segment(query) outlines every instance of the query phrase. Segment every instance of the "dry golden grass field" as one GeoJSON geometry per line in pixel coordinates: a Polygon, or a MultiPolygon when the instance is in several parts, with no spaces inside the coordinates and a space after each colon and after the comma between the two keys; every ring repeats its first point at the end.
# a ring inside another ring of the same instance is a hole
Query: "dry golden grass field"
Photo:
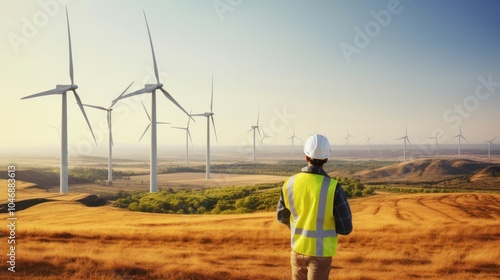
{"type": "MultiPolygon", "coordinates": [[[[133,212],[108,206],[88,207],[74,200],[86,195],[82,194],[61,195],[31,188],[29,184],[18,183],[17,197],[50,196],[54,201],[42,203],[17,212],[16,242],[16,273],[7,272],[6,256],[8,249],[5,226],[1,233],[1,279],[222,279],[290,279],[289,250],[289,233],[287,228],[276,221],[274,213],[263,213],[236,215],[171,215],[133,212]]],[[[339,250],[332,263],[331,279],[500,279],[500,194],[456,193],[452,194],[382,194],[350,201],[353,212],[354,231],[348,236],[341,236],[339,250]]],[[[6,222],[7,214],[0,214],[0,219],[6,222]]],[[[2,202],[7,197],[2,193],[2,202]]]]}

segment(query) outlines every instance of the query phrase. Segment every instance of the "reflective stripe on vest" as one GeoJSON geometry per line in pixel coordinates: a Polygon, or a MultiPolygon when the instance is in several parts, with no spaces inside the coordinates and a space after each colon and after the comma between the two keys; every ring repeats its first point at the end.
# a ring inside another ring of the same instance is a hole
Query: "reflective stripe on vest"
{"type": "MultiPolygon", "coordinates": [[[[288,206],[293,219],[291,222],[291,244],[292,248],[299,253],[307,254],[317,256],[331,256],[335,254],[337,242],[336,238],[337,236],[335,229],[328,229],[324,230],[324,223],[328,200],[328,191],[332,182],[332,179],[328,177],[319,175],[311,175],[314,176],[321,176],[323,179],[319,195],[317,209],[317,214],[315,222],[315,225],[308,225],[310,229],[312,227],[317,228],[314,230],[297,227],[297,222],[299,218],[297,211],[295,200],[294,191],[295,176],[290,177],[286,186],[287,192],[288,206]],[[315,249],[313,252],[311,248],[299,248],[300,246],[297,241],[302,238],[315,238],[315,249]],[[324,251],[324,243],[326,238],[332,238],[334,237],[335,241],[330,241],[329,245],[334,246],[327,252],[324,251]]],[[[332,212],[329,218],[332,219],[332,224],[334,228],[333,214],[332,212]]],[[[334,187],[333,191],[334,191],[337,183],[334,179],[334,187]]]]}

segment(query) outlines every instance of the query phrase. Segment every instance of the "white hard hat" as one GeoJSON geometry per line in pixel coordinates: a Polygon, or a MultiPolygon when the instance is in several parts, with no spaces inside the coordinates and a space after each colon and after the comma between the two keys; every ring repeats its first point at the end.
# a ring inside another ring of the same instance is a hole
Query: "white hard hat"
{"type": "Polygon", "coordinates": [[[314,134],[306,140],[304,147],[304,152],[307,157],[314,159],[326,159],[329,157],[330,153],[330,144],[328,140],[325,136],[318,134],[314,134]]]}

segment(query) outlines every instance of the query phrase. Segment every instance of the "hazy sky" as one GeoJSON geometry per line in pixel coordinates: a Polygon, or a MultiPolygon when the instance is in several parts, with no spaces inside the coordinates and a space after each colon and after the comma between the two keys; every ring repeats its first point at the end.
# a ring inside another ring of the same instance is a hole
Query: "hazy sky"
{"type": "MultiPolygon", "coordinates": [[[[465,136],[470,143],[482,143],[500,134],[500,1],[410,1],[406,0],[358,1],[223,0],[193,1],[117,1],[38,0],[34,1],[2,1],[3,7],[0,12],[0,51],[2,148],[9,150],[60,145],[57,129],[61,122],[61,96],[54,95],[25,100],[21,97],[54,88],[56,84],[69,84],[68,38],[64,7],[68,8],[72,39],[75,79],[82,102],[106,107],[133,81],[132,91],[154,82],[153,65],[143,10],[147,16],[152,35],[161,81],[172,95],[186,110],[201,113],[209,111],[211,79],[214,75],[214,110],[219,146],[251,144],[250,126],[255,124],[260,107],[260,125],[271,138],[266,140],[267,145],[286,145],[294,127],[297,136],[303,139],[315,132],[326,134],[334,145],[344,144],[347,129],[354,137],[350,139],[351,144],[366,144],[366,135],[372,136],[372,144],[398,144],[394,139],[404,135],[406,124],[412,144],[423,143],[438,132],[441,143],[456,143],[459,123],[465,136]]],[[[151,96],[146,94],[133,99],[120,101],[115,107],[113,123],[115,146],[123,148],[129,145],[149,146],[149,133],[141,142],[137,142],[148,122],[140,101],[150,110],[151,96]]],[[[84,151],[91,145],[88,128],[72,94],[68,98],[69,146],[84,151]]],[[[157,93],[158,121],[172,122],[176,126],[185,126],[188,118],[161,94],[157,93]]],[[[100,144],[92,150],[107,150],[106,112],[88,109],[87,114],[100,144]]],[[[158,143],[162,145],[184,145],[184,132],[158,125],[158,143]]],[[[206,122],[203,117],[190,124],[194,146],[204,147],[206,139],[206,122]]]]}

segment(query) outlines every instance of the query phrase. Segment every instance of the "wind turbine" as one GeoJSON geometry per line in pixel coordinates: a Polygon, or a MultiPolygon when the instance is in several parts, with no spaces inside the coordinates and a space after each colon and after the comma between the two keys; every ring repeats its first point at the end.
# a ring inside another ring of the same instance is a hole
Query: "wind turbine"
{"type": "Polygon", "coordinates": [[[218,142],[217,135],[215,125],[213,109],[213,75],[212,78],[211,99],[210,108],[210,112],[206,112],[201,114],[194,114],[189,116],[202,116],[207,118],[207,142],[206,161],[206,179],[210,179],[210,121],[211,119],[216,139],[217,144],[218,142]]]}
{"type": "Polygon", "coordinates": [[[347,155],[347,146],[349,142],[349,138],[351,137],[355,137],[354,136],[349,134],[348,129],[347,132],[347,136],[345,138],[346,142],[345,143],[345,152],[347,155]]]}
{"type": "MultiPolygon", "coordinates": [[[[99,106],[91,105],[87,104],[83,104],[83,106],[85,106],[100,110],[106,111],[107,113],[107,119],[109,135],[109,139],[108,158],[108,183],[112,184],[112,148],[113,144],[112,133],[112,114],[113,106],[116,104],[117,100],[113,100],[111,105],[107,108],[106,108],[99,106]]],[[[120,94],[119,99],[128,90],[133,83],[133,82],[120,94]]]]}
{"type": "Polygon", "coordinates": [[[188,117],[188,122],[186,127],[172,127],[172,128],[185,130],[186,132],[186,167],[190,166],[189,165],[188,158],[189,151],[188,150],[188,140],[190,140],[192,145],[193,145],[192,139],[191,136],[189,129],[189,125],[190,123],[191,117],[188,117]]]}
{"type": "Polygon", "coordinates": [[[430,137],[430,139],[435,139],[436,151],[436,157],[439,157],[439,145],[438,140],[439,130],[434,137],[430,137]]]}
{"type": "MultiPolygon", "coordinates": [[[[152,121],[151,122],[151,118],[147,110],[142,101],[141,102],[141,103],[148,118],[150,122],[146,127],[146,128],[140,138],[139,141],[140,142],[147,131],[151,125],[152,121]]],[[[157,120],[156,124],[172,124],[168,122],[158,122],[157,120]]]]}
{"type": "Polygon", "coordinates": [[[268,138],[272,138],[272,137],[266,134],[264,130],[262,130],[262,133],[263,135],[260,141],[261,148],[263,145],[263,143],[264,139],[268,138]]]}
{"type": "Polygon", "coordinates": [[[403,139],[404,143],[404,163],[406,160],[406,143],[407,141],[410,145],[411,144],[407,134],[407,125],[406,127],[405,136],[395,139],[395,140],[399,140],[403,139]]]}
{"type": "Polygon", "coordinates": [[[246,132],[249,132],[253,130],[253,164],[257,163],[256,162],[256,135],[255,131],[257,130],[258,134],[259,132],[259,137],[263,138],[262,137],[259,128],[259,127],[260,109],[259,107],[257,122],[256,121],[256,125],[252,125],[250,129],[246,132]]]}
{"type": "Polygon", "coordinates": [[[56,85],[56,89],[49,90],[21,98],[22,99],[26,99],[49,95],[62,95],[62,113],[61,136],[61,148],[60,171],[60,193],[68,193],[68,142],[67,119],[67,92],[72,91],[79,107],[85,119],[97,146],[97,142],[91,126],[86,114],[80,98],[76,91],[78,86],[74,84],[74,75],[72,53],[70,29],[68,12],[66,8],[66,14],[68,34],[69,50],[69,72],[71,83],[70,85],[56,85]]]}
{"type": "Polygon", "coordinates": [[[144,88],[133,92],[123,96],[118,99],[122,99],[141,94],[151,93],[152,102],[151,103],[151,135],[150,168],[150,192],[158,192],[157,175],[157,148],[156,105],[156,90],[160,90],[165,96],[168,99],[180,109],[187,115],[190,116],[175,99],[163,88],[163,84],[160,83],[157,65],[150,31],[145,12],[143,11],[144,16],[148,32],[152,55],[154,67],[154,71],[156,79],[157,84],[146,84],[144,88]]]}
{"type": "Polygon", "coordinates": [[[295,138],[302,141],[302,140],[295,135],[295,131],[293,126],[293,132],[292,136],[291,136],[287,139],[291,139],[291,155],[293,154],[294,146],[294,140],[295,138]]]}
{"type": "Polygon", "coordinates": [[[488,158],[491,158],[491,151],[493,148],[493,142],[496,138],[495,136],[492,140],[486,141],[488,144],[488,158]]]}
{"type": "Polygon", "coordinates": [[[375,137],[370,137],[367,135],[366,134],[368,146],[368,153],[370,153],[370,140],[374,138],[375,137]]]}
{"type": "Polygon", "coordinates": [[[461,127],[459,124],[459,134],[453,137],[454,138],[458,138],[458,155],[461,155],[461,139],[464,139],[468,144],[468,142],[462,134],[461,127]]]}

